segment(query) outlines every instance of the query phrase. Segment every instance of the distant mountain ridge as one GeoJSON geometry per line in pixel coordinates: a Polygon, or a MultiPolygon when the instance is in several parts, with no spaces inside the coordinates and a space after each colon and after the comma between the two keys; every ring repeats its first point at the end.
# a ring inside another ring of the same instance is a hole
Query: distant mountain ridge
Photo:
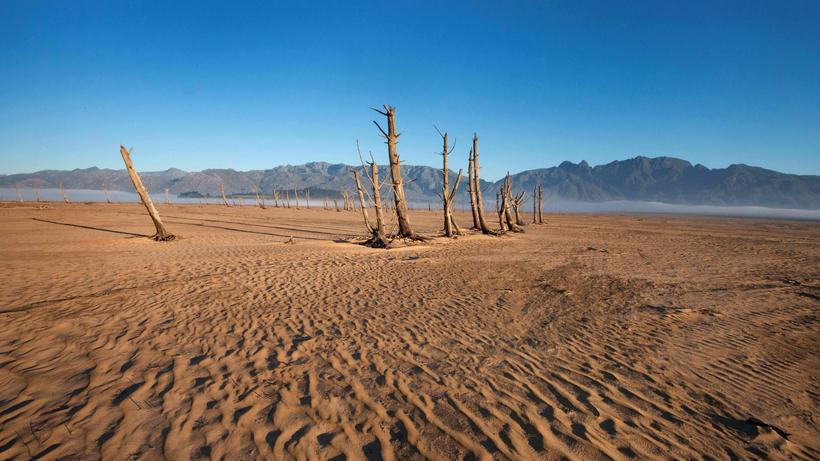
{"type": "MultiPolygon", "coordinates": [[[[596,202],[619,200],[648,201],[695,205],[748,205],[781,208],[820,209],[820,176],[787,174],[752,166],[737,164],[721,169],[712,169],[680,159],[669,157],[639,157],[591,167],[584,161],[577,164],[566,161],[557,166],[524,171],[511,176],[515,191],[531,191],[539,183],[549,198],[573,201],[596,202]]],[[[275,189],[279,190],[354,191],[352,171],[362,167],[322,162],[311,162],[300,165],[284,165],[265,170],[237,171],[230,169],[210,169],[197,172],[188,172],[174,168],[157,172],[142,172],[141,176],[148,189],[157,192],[167,188],[173,193],[197,192],[203,194],[217,195],[223,182],[227,194],[252,192],[256,186],[267,196],[275,189]]],[[[124,170],[91,168],[66,171],[48,170],[27,174],[0,175],[0,187],[55,188],[62,182],[67,189],[103,189],[132,191],[132,186],[124,170]]],[[[427,166],[402,165],[407,198],[415,201],[436,200],[441,187],[441,170],[427,166]]],[[[500,185],[501,181],[494,183],[481,180],[488,201],[500,185]]],[[[466,181],[462,181],[458,200],[466,200],[466,181]]],[[[383,178],[389,174],[385,165],[379,171],[383,178]]],[[[450,182],[455,181],[456,173],[450,171],[450,182]]]]}

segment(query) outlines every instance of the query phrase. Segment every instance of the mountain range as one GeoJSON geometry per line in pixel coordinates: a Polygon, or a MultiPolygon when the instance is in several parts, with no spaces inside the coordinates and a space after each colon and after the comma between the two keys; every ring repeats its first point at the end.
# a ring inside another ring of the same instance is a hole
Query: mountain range
{"type": "MultiPolygon", "coordinates": [[[[820,209],[820,175],[794,175],[742,164],[734,164],[726,168],[710,169],[702,165],[671,157],[640,157],[593,166],[584,161],[577,164],[566,161],[557,166],[524,171],[511,176],[514,190],[530,193],[537,184],[543,186],[545,198],[571,201],[598,202],[619,200],[664,202],[673,204],[741,206],[748,205],[781,208],[820,209]]],[[[352,170],[362,167],[322,162],[312,162],[300,165],[285,165],[263,170],[237,171],[230,169],[210,169],[197,172],[189,172],[174,168],[163,171],[140,173],[145,186],[156,193],[167,188],[174,194],[194,193],[217,196],[222,183],[227,194],[248,194],[257,187],[268,196],[275,190],[310,190],[315,192],[314,196],[354,190],[352,170]]],[[[66,189],[102,189],[134,191],[125,170],[92,168],[68,170],[47,170],[24,174],[0,175],[0,187],[57,188],[62,183],[66,189]]],[[[412,201],[436,201],[441,187],[441,169],[425,166],[402,165],[407,198],[412,201]]],[[[486,200],[492,201],[502,181],[495,182],[481,181],[486,200]]],[[[466,200],[466,178],[462,178],[458,200],[466,200]]],[[[380,178],[388,178],[388,169],[384,165],[380,169],[380,178]]],[[[449,171],[450,185],[455,181],[456,173],[449,171]]]]}

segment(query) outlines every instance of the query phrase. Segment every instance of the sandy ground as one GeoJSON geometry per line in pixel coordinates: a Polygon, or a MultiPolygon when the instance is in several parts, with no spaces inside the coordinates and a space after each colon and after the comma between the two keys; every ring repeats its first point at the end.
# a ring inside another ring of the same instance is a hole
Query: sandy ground
{"type": "MultiPolygon", "coordinates": [[[[527,233],[497,238],[474,235],[388,251],[364,248],[344,241],[361,233],[360,214],[329,211],[158,205],[169,229],[183,238],[160,244],[139,236],[153,231],[140,205],[32,204],[4,203],[0,213],[0,459],[58,458],[105,459],[573,459],[820,459],[820,324],[820,224],[811,222],[630,215],[549,215],[546,226],[527,226],[527,233]]],[[[439,214],[417,210],[411,217],[421,232],[431,234],[439,229],[439,214]]],[[[457,218],[467,228],[467,214],[457,218]]]]}

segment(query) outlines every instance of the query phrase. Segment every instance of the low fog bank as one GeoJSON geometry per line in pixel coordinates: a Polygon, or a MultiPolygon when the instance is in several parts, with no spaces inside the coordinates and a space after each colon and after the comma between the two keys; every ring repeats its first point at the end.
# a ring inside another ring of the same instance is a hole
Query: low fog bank
{"type": "Polygon", "coordinates": [[[803,209],[786,209],[755,206],[726,206],[704,205],[682,205],[657,202],[621,201],[599,202],[587,202],[553,201],[548,203],[545,201],[544,207],[546,212],[585,213],[652,213],[685,214],[734,217],[744,217],[767,218],[813,220],[820,220],[820,209],[807,210],[803,209]]]}
{"type": "MultiPolygon", "coordinates": [[[[735,217],[744,217],[810,220],[820,221],[820,209],[809,210],[799,209],[786,209],[751,206],[682,205],[657,202],[623,201],[595,202],[579,202],[544,199],[544,213],[649,213],[684,214],[735,217]]],[[[21,188],[20,192],[24,201],[36,201],[38,193],[41,200],[46,201],[59,202],[63,200],[59,189],[39,189],[21,188]]],[[[74,202],[105,202],[104,192],[98,190],[66,190],[69,199],[74,202]]],[[[140,202],[136,193],[120,191],[109,191],[109,197],[112,202],[140,202]]],[[[174,194],[169,194],[169,200],[173,203],[221,203],[221,198],[182,198],[174,194]]],[[[423,201],[409,200],[411,208],[425,210],[429,208],[436,211],[441,206],[438,200],[423,201]]],[[[0,201],[18,201],[16,191],[12,188],[0,188],[0,201]]],[[[164,193],[151,193],[152,199],[159,204],[165,201],[164,193]]],[[[456,208],[463,211],[469,210],[469,202],[457,201],[456,208]]],[[[529,199],[523,206],[524,213],[532,212],[532,203],[529,199]]],[[[245,205],[255,205],[255,199],[244,198],[241,202],[245,205]]],[[[486,210],[491,211],[495,205],[494,199],[491,203],[485,203],[486,210]]],[[[322,206],[321,201],[312,198],[311,206],[322,206]]],[[[388,193],[382,200],[393,199],[388,193]]],[[[240,200],[228,199],[239,205],[240,200]]],[[[266,198],[266,203],[270,202],[270,198],[266,198]]],[[[291,198],[293,206],[296,200],[291,198]]]]}

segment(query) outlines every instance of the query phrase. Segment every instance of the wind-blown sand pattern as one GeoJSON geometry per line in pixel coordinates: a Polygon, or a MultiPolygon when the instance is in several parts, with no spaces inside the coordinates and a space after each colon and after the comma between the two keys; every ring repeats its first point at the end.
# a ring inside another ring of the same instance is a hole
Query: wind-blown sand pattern
{"type": "MultiPolygon", "coordinates": [[[[820,225],[810,222],[653,216],[548,215],[546,226],[527,226],[527,233],[499,238],[472,236],[390,250],[373,250],[342,241],[363,232],[358,212],[159,205],[164,221],[180,240],[158,244],[140,236],[153,230],[140,205],[3,204],[0,215],[0,459],[423,459],[820,459],[819,404],[820,225]]],[[[441,226],[440,212],[412,212],[413,224],[430,235],[441,226]]],[[[469,216],[458,213],[459,224],[468,228],[469,216]]]]}

